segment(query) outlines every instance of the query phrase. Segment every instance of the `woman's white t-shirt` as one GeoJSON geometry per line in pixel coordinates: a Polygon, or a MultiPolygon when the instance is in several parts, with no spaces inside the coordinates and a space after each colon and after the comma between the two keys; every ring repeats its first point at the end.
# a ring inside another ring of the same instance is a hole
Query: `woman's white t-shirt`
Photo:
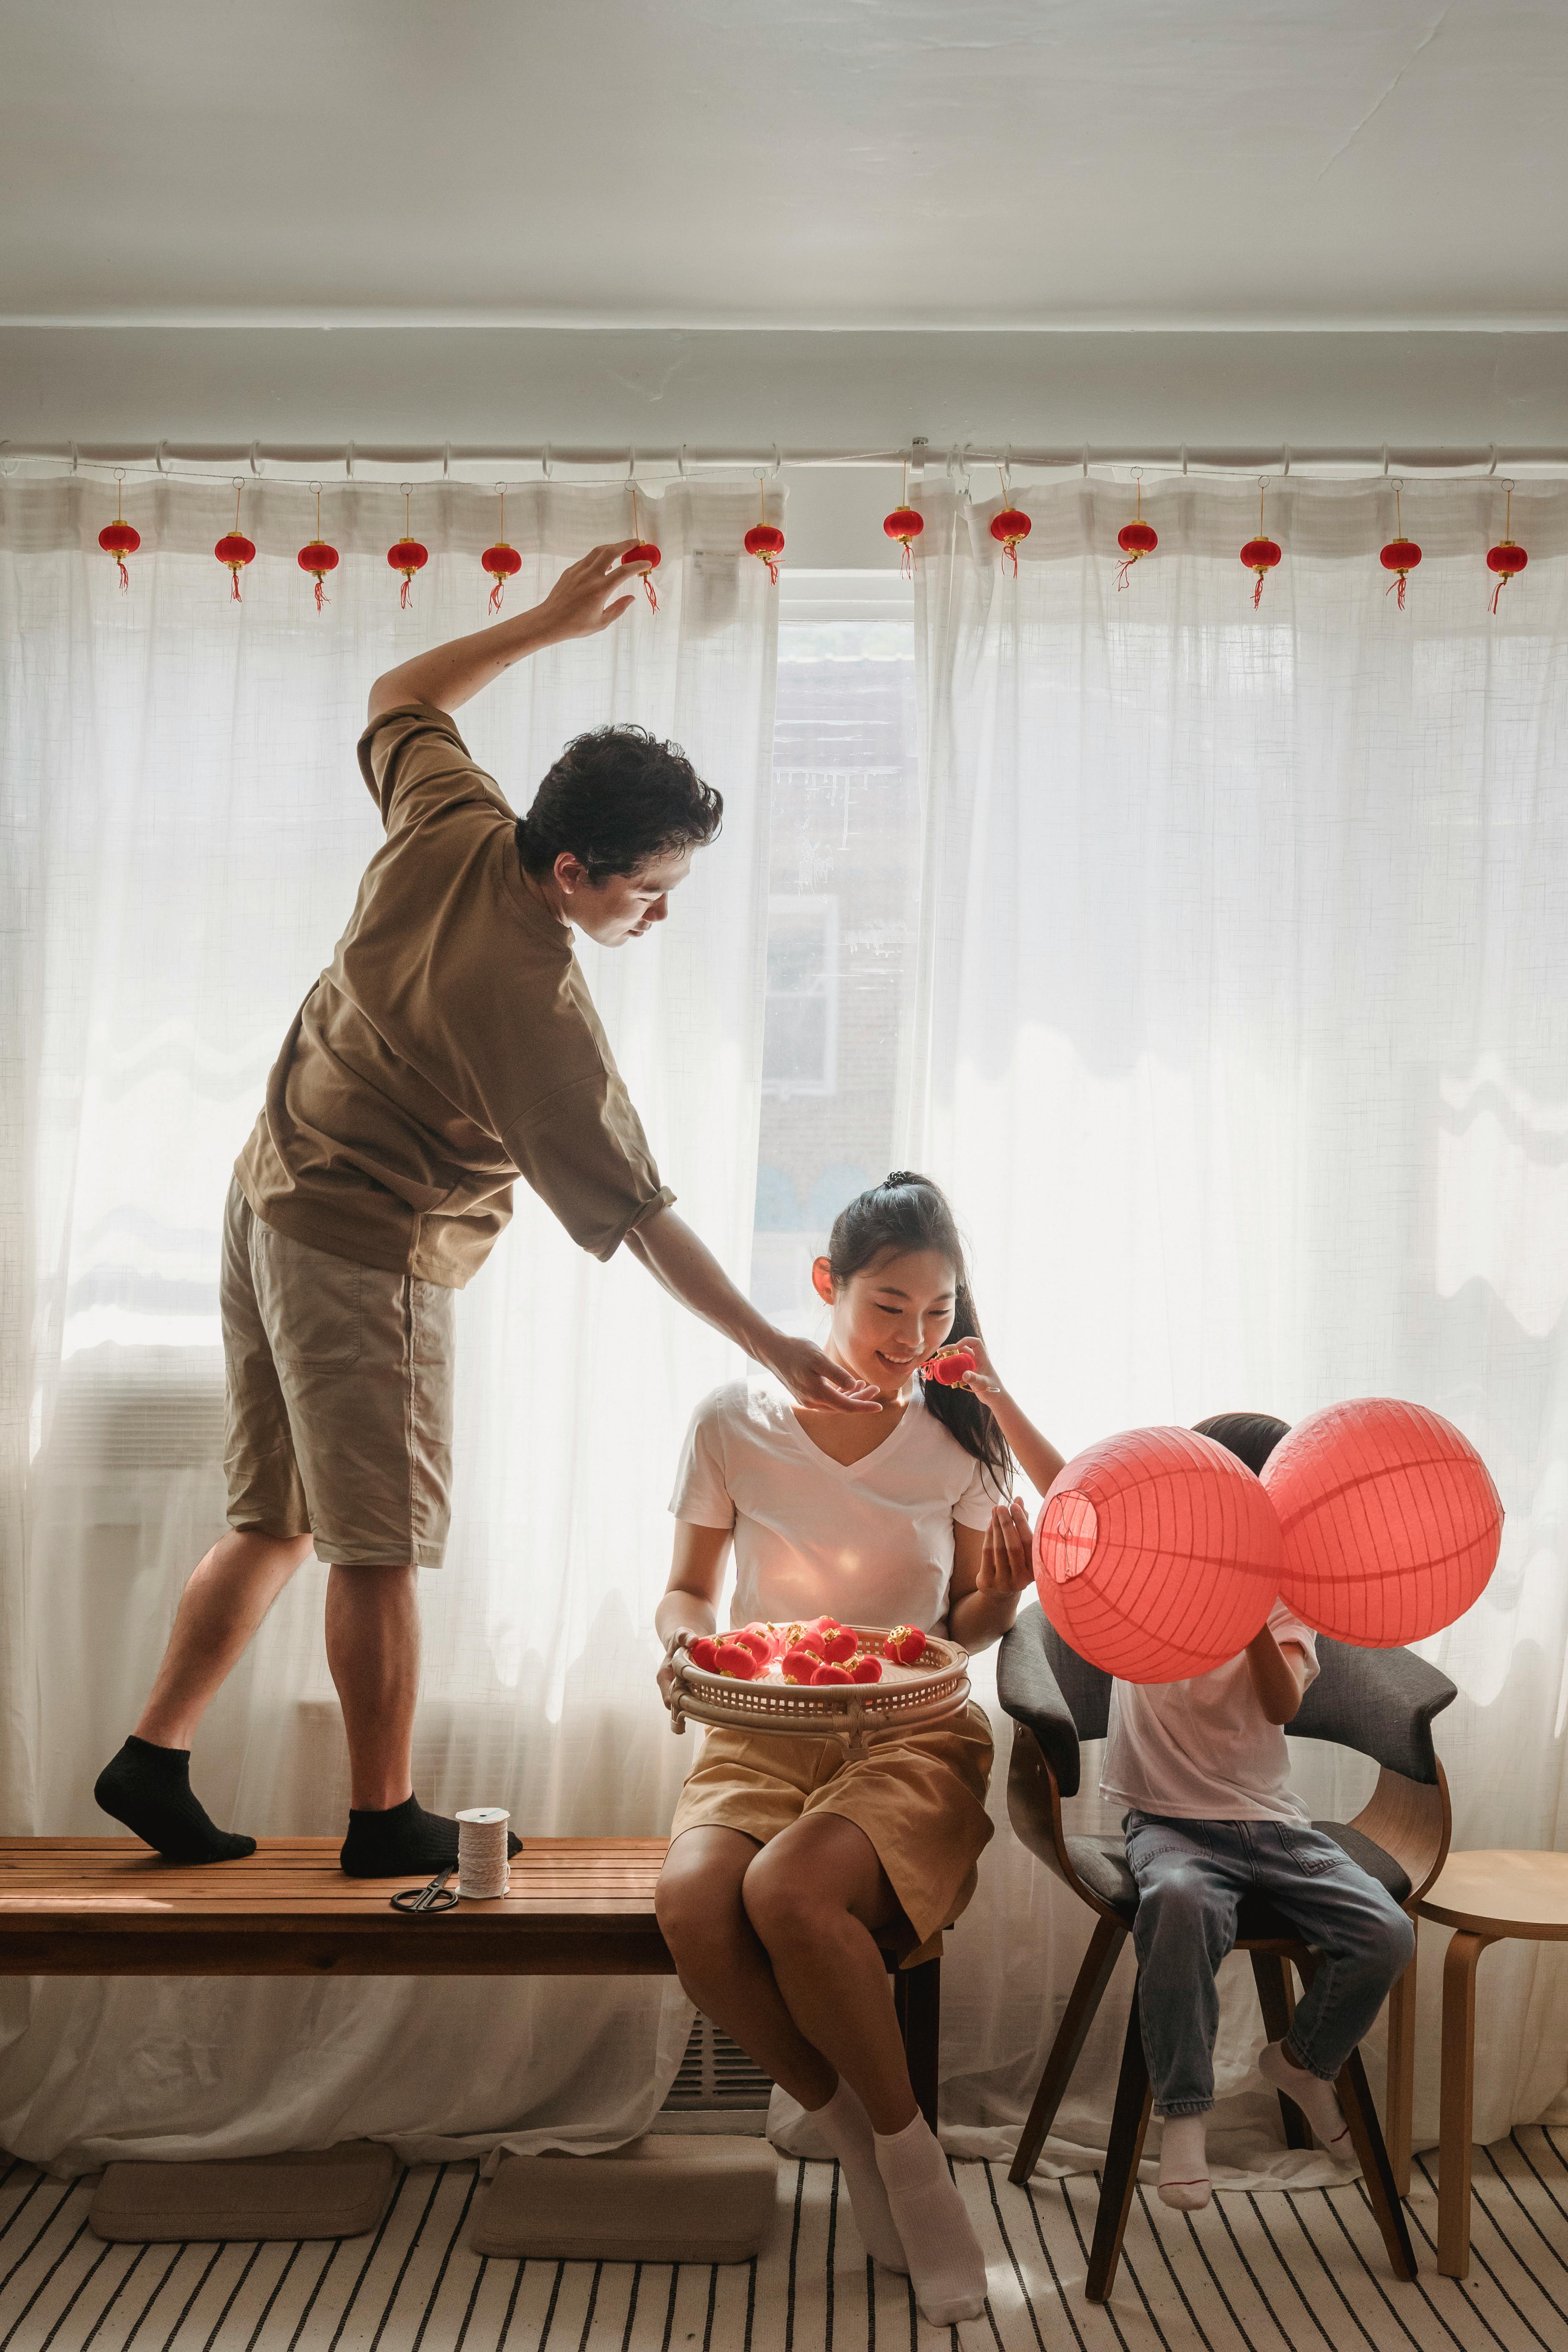
{"type": "Polygon", "coordinates": [[[737,1577],[731,1622],[803,1621],[825,1613],[868,1625],[907,1623],[935,1631],[946,1614],[954,1556],[954,1524],[984,1531],[998,1493],[983,1469],[926,1407],[918,1386],[891,1433],[860,1462],[842,1466],[808,1439],[785,1392],[764,1375],[717,1389],[699,1404],[689,1428],[669,1509],[677,1520],[733,1530],[737,1577]]]}

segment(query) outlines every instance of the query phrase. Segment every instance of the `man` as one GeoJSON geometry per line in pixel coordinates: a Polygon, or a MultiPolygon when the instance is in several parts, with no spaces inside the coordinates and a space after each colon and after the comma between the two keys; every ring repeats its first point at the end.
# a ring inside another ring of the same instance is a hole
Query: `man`
{"type": "Polygon", "coordinates": [[[342,1867],[356,1877],[432,1872],[457,1860],[457,1822],[425,1811],[412,1792],[411,1751],[419,1654],[416,1569],[440,1566],[449,1515],[453,1302],[510,1217],[512,1181],[521,1173],[582,1246],[606,1261],[622,1242],[675,1297],[773,1370],[804,1407],[874,1411],[878,1400],[809,1343],[784,1336],[760,1317],[670,1205],[572,951],[572,926],[613,947],[660,923],[696,850],[718,833],[723,804],[677,750],[632,729],[603,729],[567,746],[521,822],[468,753],[449,715],[526,654],[606,628],[627,610],[641,566],[620,568],[628,541],[594,548],[533,611],[413,658],[375,681],[358,758],[388,836],[367,867],[348,929],[289,1030],[229,1192],[220,1287],[227,1392],[228,1532],[206,1553],[184,1590],[162,1667],[136,1731],[98,1779],[97,1802],[172,1861],[205,1864],[251,1853],[255,1840],[218,1830],[189,1787],[189,1746],[203,1715],[280,1591],[311,1550],[330,1565],[325,1643],[348,1738],[352,1808],[342,1867]]]}

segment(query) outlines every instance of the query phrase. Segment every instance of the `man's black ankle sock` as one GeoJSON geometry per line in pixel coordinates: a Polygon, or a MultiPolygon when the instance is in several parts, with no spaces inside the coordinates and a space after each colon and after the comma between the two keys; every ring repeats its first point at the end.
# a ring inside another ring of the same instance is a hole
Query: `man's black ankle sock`
{"type": "MultiPolygon", "coordinates": [[[[377,1810],[351,1810],[349,1832],[341,1852],[341,1866],[347,1875],[368,1878],[435,1874],[444,1867],[457,1865],[459,1829],[456,1820],[426,1811],[412,1795],[398,1806],[377,1810]]],[[[521,1839],[509,1832],[509,1854],[521,1852],[521,1839]]]]}
{"type": "Polygon", "coordinates": [[[254,1838],[225,1832],[216,1827],[189,1787],[189,1749],[162,1748],[132,1735],[100,1774],[93,1793],[100,1809],[132,1831],[172,1864],[196,1864],[244,1858],[257,1850],[254,1838]]]}

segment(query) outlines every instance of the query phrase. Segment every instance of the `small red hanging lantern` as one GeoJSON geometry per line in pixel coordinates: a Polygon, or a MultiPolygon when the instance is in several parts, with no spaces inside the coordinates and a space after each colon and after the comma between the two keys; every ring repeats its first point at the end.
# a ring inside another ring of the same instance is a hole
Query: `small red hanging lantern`
{"type": "Polygon", "coordinates": [[[1014,578],[1018,574],[1017,547],[1032,530],[1031,519],[1025,513],[1011,505],[1009,486],[1002,467],[997,467],[1005,505],[993,519],[989,526],[990,535],[1002,546],[1004,565],[1010,565],[1014,578]]]}
{"type": "Polygon", "coordinates": [[[1123,553],[1118,574],[1118,591],[1124,589],[1129,585],[1131,566],[1154,551],[1158,544],[1157,534],[1152,526],[1142,520],[1141,507],[1141,472],[1134,477],[1137,485],[1135,520],[1122,527],[1118,535],[1118,543],[1123,553]]]}
{"type": "Polygon", "coordinates": [[[906,458],[903,468],[903,488],[900,504],[884,519],[884,533],[900,545],[900,576],[913,579],[913,543],[923,533],[923,516],[907,503],[908,463],[906,458]]]}
{"type": "Polygon", "coordinates": [[[1395,573],[1397,579],[1389,583],[1385,594],[1397,589],[1396,602],[1399,611],[1405,608],[1407,574],[1422,562],[1422,550],[1416,542],[1405,537],[1402,529],[1401,499],[1402,485],[1396,484],[1396,536],[1380,550],[1380,562],[1384,568],[1395,573]]]}
{"type": "Polygon", "coordinates": [[[239,518],[243,483],[237,479],[233,483],[237,492],[235,528],[215,543],[215,557],[231,571],[231,601],[242,602],[238,572],[255,559],[257,550],[253,541],[239,531],[239,518]]]}
{"type": "Polygon", "coordinates": [[[1489,570],[1498,577],[1491,603],[1492,614],[1497,615],[1502,588],[1527,567],[1527,551],[1511,539],[1511,492],[1513,485],[1510,482],[1507,486],[1507,504],[1505,513],[1505,532],[1502,541],[1489,549],[1486,558],[1489,570]]]}
{"type": "MultiPolygon", "coordinates": [[[[104,527],[99,534],[99,546],[113,558],[118,567],[121,592],[128,591],[128,575],[124,557],[138,551],[141,543],[140,533],[122,519],[122,491],[117,487],[117,513],[115,521],[104,527]]],[[[116,469],[117,486],[123,483],[123,469],[116,469]]]]}
{"type": "Polygon", "coordinates": [[[1257,574],[1252,601],[1255,611],[1259,606],[1265,574],[1281,562],[1281,548],[1264,533],[1264,511],[1265,482],[1259,478],[1259,524],[1258,536],[1246,542],[1240,551],[1240,562],[1257,574]]]}
{"type": "Polygon", "coordinates": [[[400,608],[406,609],[409,604],[411,585],[415,576],[428,562],[428,550],[411,536],[411,488],[405,483],[403,487],[405,501],[405,535],[387,551],[388,566],[402,573],[403,584],[400,595],[400,608]]]}
{"type": "Polygon", "coordinates": [[[765,496],[762,480],[759,476],[759,511],[763,519],[746,532],[743,542],[744,550],[765,565],[772,583],[778,583],[779,561],[785,544],[784,531],[765,520],[765,496]]]}
{"type": "Polygon", "coordinates": [[[484,551],[481,559],[482,568],[495,582],[489,595],[489,608],[493,614],[500,611],[505,582],[518,573],[521,567],[521,556],[504,539],[504,484],[498,483],[496,487],[500,500],[501,536],[495,544],[484,551]]]}
{"type": "Polygon", "coordinates": [[[298,551],[298,564],[313,579],[315,602],[318,612],[322,611],[326,601],[323,584],[325,575],[337,568],[340,559],[338,551],[322,539],[321,526],[321,484],[311,484],[316,499],[316,529],[314,538],[298,551]]]}
{"type": "Polygon", "coordinates": [[[642,574],[642,583],[651,612],[656,613],[659,607],[650,572],[658,566],[661,559],[660,551],[657,544],[642,540],[636,488],[634,479],[629,485],[632,498],[634,544],[625,551],[621,559],[622,565],[644,563],[649,566],[649,572],[642,574]]]}

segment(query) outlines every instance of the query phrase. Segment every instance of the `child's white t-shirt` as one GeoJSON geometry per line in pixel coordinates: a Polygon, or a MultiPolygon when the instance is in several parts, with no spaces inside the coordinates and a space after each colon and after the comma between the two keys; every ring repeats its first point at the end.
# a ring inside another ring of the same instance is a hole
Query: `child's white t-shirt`
{"type": "Polygon", "coordinates": [[[849,1622],[939,1629],[947,1609],[954,1554],[953,1524],[984,1531],[998,1493],[980,1465],[926,1407],[918,1385],[893,1431],[865,1459],[847,1466],[835,1462],[807,1437],[785,1392],[766,1376],[759,1376],[716,1390],[699,1404],[689,1428],[669,1508],[676,1519],[705,1527],[733,1528],[736,1572],[731,1622],[791,1622],[830,1613],[849,1622]]]}
{"type": "MultiPolygon", "coordinates": [[[[1186,1820],[1308,1822],[1309,1811],[1289,1787],[1289,1765],[1285,1729],[1264,1716],[1243,1653],[1205,1675],[1167,1685],[1112,1684],[1101,1794],[1152,1815],[1186,1820]]],[[[1318,1673],[1315,1635],[1280,1600],[1276,1601],[1267,1622],[1277,1642],[1296,1643],[1306,1654],[1308,1685],[1318,1673]]]]}

